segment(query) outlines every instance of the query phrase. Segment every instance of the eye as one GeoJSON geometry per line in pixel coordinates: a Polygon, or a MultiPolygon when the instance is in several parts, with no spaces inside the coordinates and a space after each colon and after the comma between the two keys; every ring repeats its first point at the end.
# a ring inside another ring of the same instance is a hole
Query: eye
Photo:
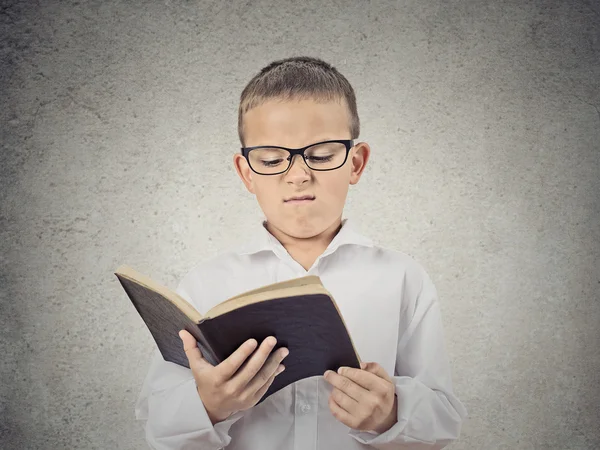
{"type": "Polygon", "coordinates": [[[345,155],[345,148],[344,144],[336,142],[332,142],[330,143],[326,143],[316,144],[310,147],[305,153],[307,162],[308,162],[314,165],[318,165],[322,168],[329,167],[343,161],[339,160],[345,155]]]}
{"type": "Polygon", "coordinates": [[[284,160],[280,159],[277,159],[275,160],[261,160],[261,164],[267,167],[271,167],[275,166],[279,164],[284,160]]]}
{"type": "Polygon", "coordinates": [[[249,157],[251,164],[253,164],[257,167],[262,167],[267,168],[272,167],[276,167],[280,165],[286,160],[286,154],[288,153],[283,150],[279,149],[267,148],[261,148],[257,149],[254,149],[250,152],[249,157]]]}
{"type": "Polygon", "coordinates": [[[333,157],[333,155],[321,156],[309,155],[311,156],[307,156],[308,159],[315,162],[326,162],[330,161],[333,157]]]}

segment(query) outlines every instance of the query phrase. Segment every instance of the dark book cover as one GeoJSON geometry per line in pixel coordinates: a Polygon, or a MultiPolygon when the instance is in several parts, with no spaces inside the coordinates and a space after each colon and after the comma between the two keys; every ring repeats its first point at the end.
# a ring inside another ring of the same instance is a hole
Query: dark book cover
{"type": "Polygon", "coordinates": [[[288,348],[290,354],[281,362],[285,367],[284,371],[275,377],[273,382],[261,399],[259,403],[272,394],[298,380],[323,374],[328,368],[335,371],[341,366],[360,368],[359,361],[347,330],[330,297],[324,294],[309,294],[268,300],[244,306],[219,316],[204,321],[199,324],[201,332],[212,347],[219,361],[224,360],[248,339],[255,338],[259,344],[269,336],[273,336],[278,340],[273,352],[282,346],[288,348]]]}
{"type": "Polygon", "coordinates": [[[214,317],[204,317],[176,293],[154,283],[149,287],[150,281],[147,277],[142,281],[117,273],[117,278],[151,333],[165,361],[172,362],[190,368],[183,348],[183,344],[178,334],[181,329],[189,331],[196,339],[204,358],[213,365],[217,365],[231,354],[248,339],[255,338],[259,344],[268,336],[273,336],[278,340],[273,352],[282,346],[288,348],[290,353],[283,361],[285,369],[274,381],[258,403],[279,390],[298,380],[323,374],[328,369],[336,371],[340,366],[360,368],[360,362],[345,325],[332,298],[324,293],[299,294],[259,301],[244,305],[214,317]]]}

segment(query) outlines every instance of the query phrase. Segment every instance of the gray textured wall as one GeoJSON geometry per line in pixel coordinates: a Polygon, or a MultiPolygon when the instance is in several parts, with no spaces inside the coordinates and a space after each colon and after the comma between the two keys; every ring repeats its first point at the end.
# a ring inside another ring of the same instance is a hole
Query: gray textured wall
{"type": "Polygon", "coordinates": [[[231,156],[237,149],[236,110],[241,90],[254,73],[273,59],[303,54],[322,57],[340,69],[355,87],[362,124],[361,140],[369,142],[374,153],[361,183],[352,187],[346,212],[375,241],[408,253],[424,264],[437,286],[441,300],[456,389],[471,414],[454,449],[591,449],[600,447],[600,143],[600,3],[596,1],[494,1],[316,2],[206,2],[45,1],[31,2],[2,1],[0,12],[1,47],[0,262],[0,445],[1,449],[146,449],[141,424],[135,422],[133,408],[154,344],[111,271],[124,262],[173,288],[191,265],[237,243],[246,225],[263,217],[253,197],[246,192],[231,166],[231,156]]]}

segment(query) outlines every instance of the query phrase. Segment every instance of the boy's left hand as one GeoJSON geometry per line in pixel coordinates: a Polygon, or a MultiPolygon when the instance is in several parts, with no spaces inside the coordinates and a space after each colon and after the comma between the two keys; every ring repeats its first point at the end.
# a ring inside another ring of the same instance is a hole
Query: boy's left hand
{"type": "Polygon", "coordinates": [[[337,373],[329,370],[325,372],[324,377],[334,388],[329,398],[329,407],[335,418],[349,427],[361,431],[374,431],[381,434],[386,431],[397,422],[397,397],[395,393],[395,387],[393,380],[377,362],[361,363],[362,370],[348,367],[341,367],[337,373]]]}

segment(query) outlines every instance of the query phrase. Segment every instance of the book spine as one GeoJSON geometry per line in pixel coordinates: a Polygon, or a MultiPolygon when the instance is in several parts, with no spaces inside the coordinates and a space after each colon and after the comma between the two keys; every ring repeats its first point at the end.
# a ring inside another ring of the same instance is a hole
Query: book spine
{"type": "Polygon", "coordinates": [[[221,361],[217,356],[214,350],[206,338],[203,332],[202,333],[201,324],[205,321],[203,320],[198,323],[198,324],[193,333],[191,330],[190,332],[196,339],[201,352],[204,359],[214,366],[218,365],[221,361]]]}

